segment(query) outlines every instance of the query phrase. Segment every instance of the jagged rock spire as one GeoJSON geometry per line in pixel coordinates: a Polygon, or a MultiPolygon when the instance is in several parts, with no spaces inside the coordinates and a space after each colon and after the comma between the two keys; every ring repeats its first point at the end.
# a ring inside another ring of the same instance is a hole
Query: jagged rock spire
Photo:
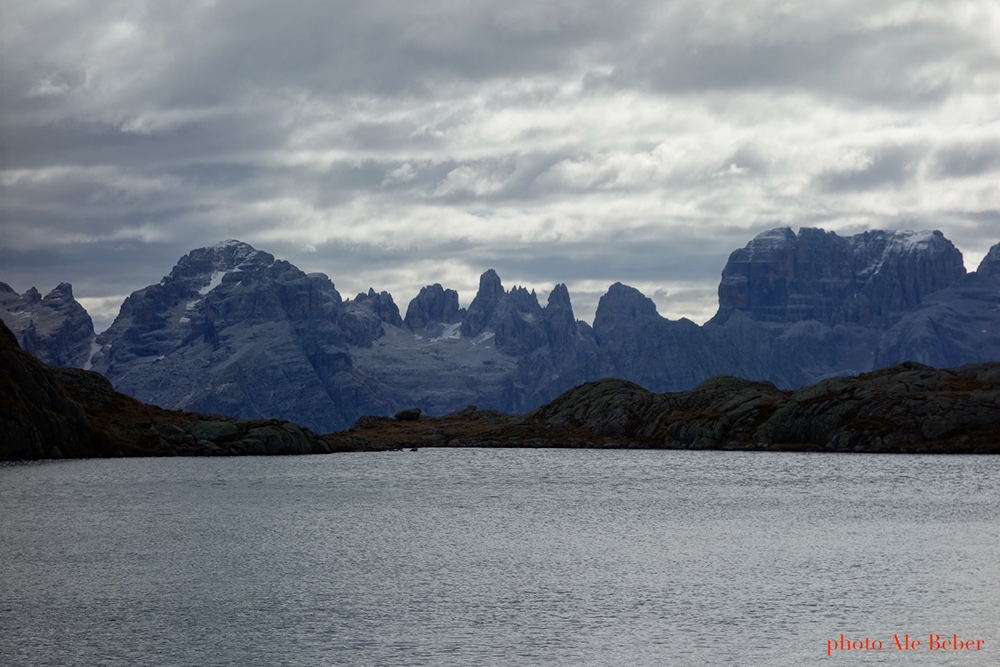
{"type": "Polygon", "coordinates": [[[492,267],[481,275],[479,289],[469,308],[461,329],[462,335],[466,337],[475,337],[484,331],[496,310],[501,298],[505,293],[500,278],[492,267]]]}

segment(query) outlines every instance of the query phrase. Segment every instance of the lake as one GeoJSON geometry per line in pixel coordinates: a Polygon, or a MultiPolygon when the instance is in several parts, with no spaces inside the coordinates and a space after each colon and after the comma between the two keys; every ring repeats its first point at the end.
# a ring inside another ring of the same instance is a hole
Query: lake
{"type": "Polygon", "coordinates": [[[273,665],[699,665],[999,665],[1000,652],[1000,458],[666,451],[425,449],[418,451],[301,457],[119,459],[63,461],[0,467],[0,664],[8,666],[273,665]]]}

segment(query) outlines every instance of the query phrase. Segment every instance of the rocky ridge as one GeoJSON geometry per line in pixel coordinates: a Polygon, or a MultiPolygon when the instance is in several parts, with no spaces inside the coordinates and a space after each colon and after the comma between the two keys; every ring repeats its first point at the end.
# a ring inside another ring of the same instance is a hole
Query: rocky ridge
{"type": "Polygon", "coordinates": [[[1000,360],[1000,276],[991,263],[1000,255],[1000,244],[994,247],[977,272],[966,275],[960,252],[938,232],[868,232],[850,237],[805,227],[796,234],[784,227],[765,232],[731,255],[719,286],[719,311],[701,328],[686,320],[670,321],[651,311],[639,292],[615,285],[602,299],[595,322],[602,357],[601,376],[631,379],[655,391],[678,391],[719,373],[772,382],[783,388],[801,387],[831,376],[858,374],[908,360],[939,367],[1000,360]]]}
{"type": "Polygon", "coordinates": [[[724,376],[710,378],[693,389],[674,393],[654,393],[626,380],[606,379],[581,385],[522,417],[478,410],[472,406],[460,413],[406,423],[376,416],[363,418],[347,431],[324,436],[334,447],[360,449],[403,449],[427,446],[650,448],[664,449],[900,453],[1000,454],[1000,363],[970,365],[954,369],[937,369],[909,362],[859,376],[834,378],[793,391],[781,390],[772,384],[724,376]]]}
{"type": "Polygon", "coordinates": [[[559,286],[550,305],[542,308],[535,294],[517,286],[508,292],[494,271],[484,273],[480,291],[468,311],[458,307],[458,293],[432,284],[410,302],[404,320],[390,294],[373,289],[345,301],[325,274],[304,274],[293,266],[235,240],[186,254],[163,280],[128,296],[115,323],[97,339],[100,349],[90,362],[121,391],[163,407],[221,413],[247,419],[280,416],[322,432],[345,427],[363,413],[389,413],[414,404],[429,413],[443,414],[472,402],[497,409],[522,411],[542,403],[574,383],[591,378],[579,363],[597,355],[588,327],[575,322],[565,285],[559,286]]]}
{"type": "Polygon", "coordinates": [[[793,322],[813,320],[831,326],[842,323],[867,325],[884,323],[892,314],[914,308],[927,295],[952,285],[966,275],[961,252],[939,232],[901,232],[871,231],[846,238],[820,229],[802,228],[797,235],[789,228],[780,228],[760,234],[744,248],[733,252],[723,271],[719,291],[719,310],[712,323],[724,323],[736,310],[752,313],[754,319],[761,322],[793,322]]]}
{"type": "Polygon", "coordinates": [[[912,361],[858,376],[832,378],[794,390],[781,390],[768,382],[756,382],[725,376],[710,378],[689,391],[655,394],[628,382],[607,380],[578,387],[525,417],[525,424],[554,429],[574,425],[605,435],[660,447],[699,449],[746,449],[857,452],[931,452],[1000,453],[1000,363],[966,365],[956,369],[935,369],[912,361]]]}
{"type": "Polygon", "coordinates": [[[326,274],[308,274],[244,243],[229,241],[186,254],[160,283],[135,292],[126,300],[113,326],[97,338],[98,351],[85,362],[108,377],[117,389],[165,408],[224,413],[242,419],[281,417],[321,432],[344,428],[363,414],[389,414],[413,406],[432,416],[454,412],[469,404],[506,412],[525,412],[548,402],[572,386],[604,377],[625,378],[658,393],[689,389],[715,375],[732,375],[791,389],[836,376],[859,374],[908,360],[942,368],[1000,359],[1000,244],[994,247],[975,273],[965,274],[960,252],[938,232],[872,232],[846,237],[819,229],[766,231],[732,254],[719,283],[719,313],[706,325],[660,317],[653,302],[633,288],[616,282],[600,300],[593,327],[575,318],[566,285],[556,285],[543,306],[534,292],[520,286],[507,290],[495,270],[487,270],[468,309],[459,308],[458,293],[436,284],[422,288],[402,317],[390,294],[373,289],[344,300],[326,274]]]}

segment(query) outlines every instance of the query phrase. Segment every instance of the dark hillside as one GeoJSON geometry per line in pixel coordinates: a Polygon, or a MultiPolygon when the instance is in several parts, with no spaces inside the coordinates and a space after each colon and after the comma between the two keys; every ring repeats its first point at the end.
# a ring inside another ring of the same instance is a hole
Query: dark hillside
{"type": "Polygon", "coordinates": [[[166,410],[142,403],[113,389],[110,382],[97,372],[47,366],[22,350],[10,330],[0,322],[0,460],[125,456],[324,453],[331,451],[322,439],[305,429],[281,420],[239,420],[226,417],[166,410]]]}

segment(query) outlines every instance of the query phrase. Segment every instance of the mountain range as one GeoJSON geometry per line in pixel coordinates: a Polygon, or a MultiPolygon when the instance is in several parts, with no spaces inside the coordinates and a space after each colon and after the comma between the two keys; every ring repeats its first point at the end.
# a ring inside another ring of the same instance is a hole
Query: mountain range
{"type": "Polygon", "coordinates": [[[524,413],[587,381],[612,377],[633,381],[654,392],[687,390],[715,375],[729,375],[791,389],[836,376],[854,375],[906,361],[941,367],[1000,360],[1000,243],[994,246],[974,273],[966,273],[961,252],[939,232],[871,231],[849,237],[816,229],[766,231],[732,253],[721,275],[718,313],[705,325],[660,317],[653,302],[631,286],[615,283],[601,299],[592,326],[575,318],[566,285],[556,285],[543,306],[534,292],[521,287],[505,288],[495,270],[487,270],[468,309],[460,308],[458,292],[436,284],[423,287],[402,314],[390,294],[373,290],[345,300],[324,273],[306,274],[291,264],[236,240],[190,251],[160,282],[131,293],[110,329],[96,336],[89,316],[64,282],[43,298],[34,288],[22,295],[0,282],[0,315],[26,350],[50,364],[98,370],[121,392],[168,409],[220,413],[243,419],[283,418],[322,433],[347,427],[362,415],[387,415],[411,406],[438,416],[467,407],[524,413]]]}
{"type": "Polygon", "coordinates": [[[579,385],[524,416],[471,407],[440,417],[427,417],[415,409],[400,410],[395,417],[361,416],[350,429],[318,435],[291,422],[277,419],[249,420],[210,414],[168,410],[145,404],[114,390],[104,375],[91,371],[47,365],[21,349],[11,331],[0,321],[0,462],[71,457],[288,455],[359,451],[417,450],[421,447],[526,447],[717,449],[763,451],[971,454],[1000,454],[1000,363],[971,364],[954,369],[936,369],[909,361],[860,376],[832,378],[794,391],[783,391],[771,384],[724,376],[712,377],[691,390],[657,394],[625,380],[605,379],[579,385]]]}

